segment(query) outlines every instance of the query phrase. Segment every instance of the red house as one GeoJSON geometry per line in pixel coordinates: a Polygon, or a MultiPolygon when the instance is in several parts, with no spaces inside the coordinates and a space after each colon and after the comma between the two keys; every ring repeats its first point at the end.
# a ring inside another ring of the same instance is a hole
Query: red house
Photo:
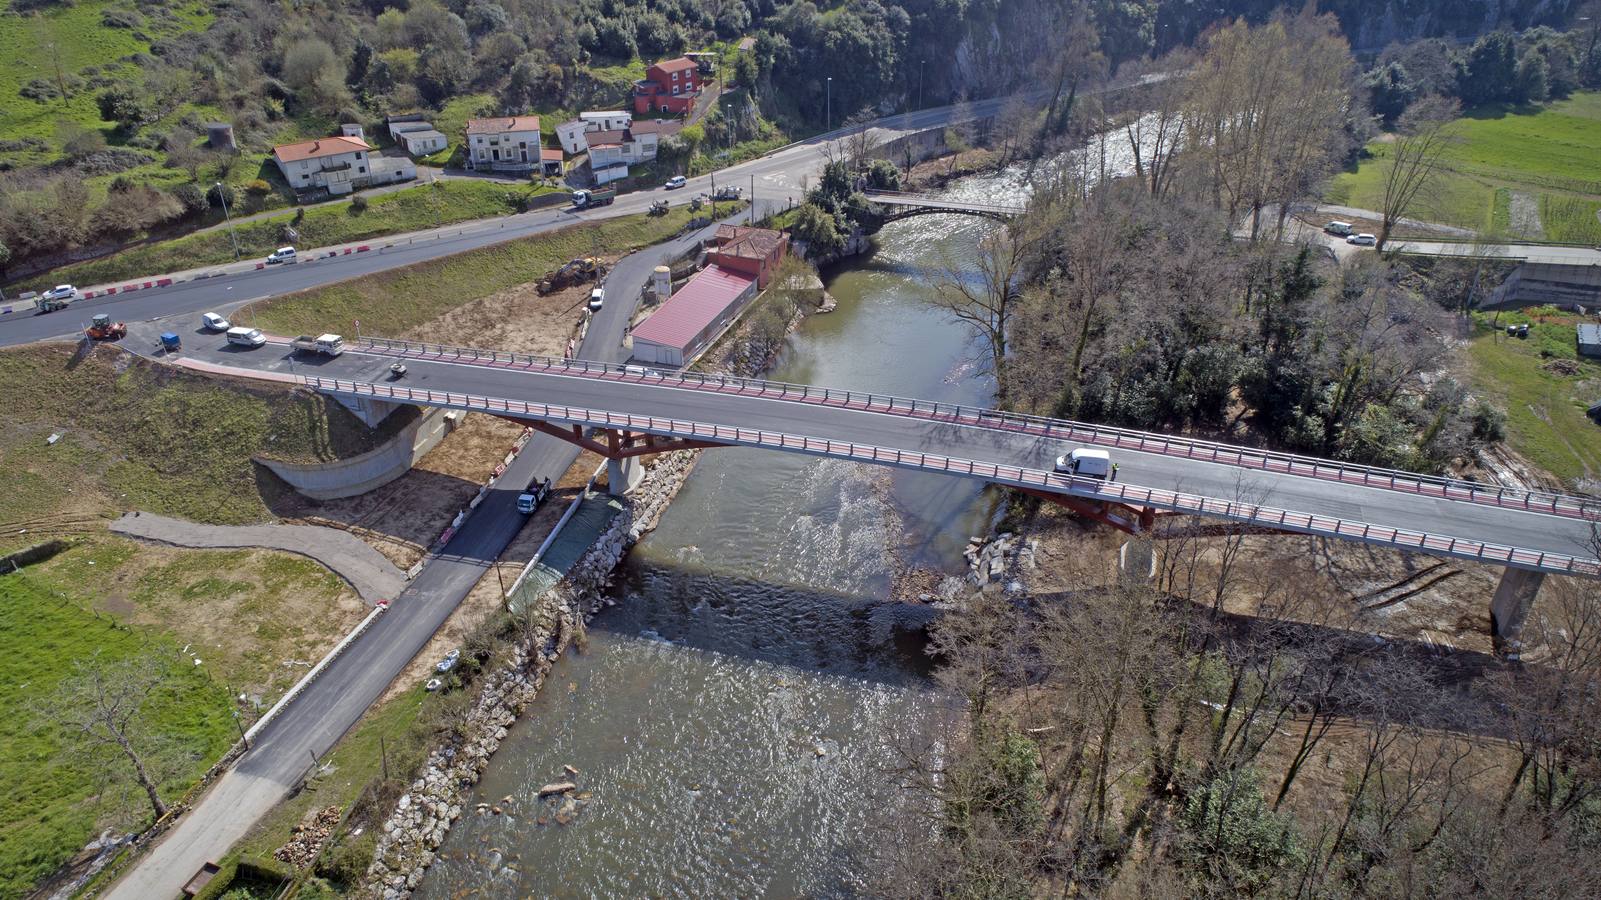
{"type": "Polygon", "coordinates": [[[765,289],[788,247],[788,235],[773,230],[725,224],[719,225],[713,239],[714,246],[707,249],[707,262],[733,272],[756,278],[759,288],[765,289]]]}
{"type": "Polygon", "coordinates": [[[645,79],[635,83],[634,96],[634,109],[636,113],[665,112],[675,114],[686,114],[692,107],[702,85],[698,65],[686,56],[655,63],[647,68],[645,79]]]}

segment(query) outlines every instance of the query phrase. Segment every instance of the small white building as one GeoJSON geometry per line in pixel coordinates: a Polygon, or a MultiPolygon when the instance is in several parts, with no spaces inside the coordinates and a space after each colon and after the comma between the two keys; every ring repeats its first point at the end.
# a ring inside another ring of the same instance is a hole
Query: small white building
{"type": "Polygon", "coordinates": [[[467,157],[468,167],[477,170],[502,171],[531,171],[542,166],[540,124],[539,116],[519,116],[469,119],[466,125],[467,157]]]}
{"type": "Polygon", "coordinates": [[[555,131],[560,146],[568,155],[574,155],[585,152],[587,148],[585,137],[587,129],[587,123],[582,120],[575,119],[571,121],[562,123],[556,126],[555,131]]]}
{"type": "Polygon", "coordinates": [[[407,131],[398,135],[397,142],[407,153],[413,156],[422,156],[435,153],[448,147],[448,138],[442,133],[431,128],[419,130],[407,131]]]}
{"type": "Polygon", "coordinates": [[[592,168],[598,168],[619,163],[634,165],[651,161],[656,158],[659,147],[659,129],[652,127],[653,123],[642,123],[634,128],[618,130],[586,132],[585,137],[592,168]]]}
{"type": "Polygon", "coordinates": [[[325,189],[332,194],[346,194],[371,183],[371,149],[365,141],[354,137],[339,136],[277,146],[273,150],[273,158],[286,181],[297,192],[325,189]]]}
{"type": "Polygon", "coordinates": [[[606,131],[627,129],[632,123],[632,114],[622,110],[594,111],[580,113],[579,120],[585,122],[590,130],[606,131]]]}

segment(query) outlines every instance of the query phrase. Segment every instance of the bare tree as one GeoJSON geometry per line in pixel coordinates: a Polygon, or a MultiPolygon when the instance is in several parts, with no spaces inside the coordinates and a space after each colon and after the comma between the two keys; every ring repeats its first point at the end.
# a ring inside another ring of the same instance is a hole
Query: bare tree
{"type": "Polygon", "coordinates": [[[968,327],[983,339],[988,351],[986,366],[995,379],[998,399],[1004,404],[1011,396],[1008,356],[1010,345],[1011,324],[1017,308],[1019,283],[1023,262],[1023,245],[1007,226],[997,230],[980,242],[978,259],[969,266],[946,265],[931,303],[968,327]]]}
{"type": "Polygon", "coordinates": [[[1377,237],[1377,249],[1383,250],[1396,224],[1408,213],[1425,189],[1435,181],[1443,157],[1453,140],[1452,124],[1458,113],[1458,102],[1432,95],[1415,102],[1400,117],[1397,136],[1389,146],[1382,171],[1384,176],[1380,231],[1377,237]]]}
{"type": "Polygon", "coordinates": [[[116,661],[97,654],[75,663],[73,673],[62,681],[51,699],[35,712],[70,733],[76,749],[97,762],[120,761],[146,796],[152,813],[158,819],[166,814],[169,808],[158,792],[166,761],[160,735],[152,733],[149,722],[151,697],[163,680],[166,666],[151,652],[116,661]]]}

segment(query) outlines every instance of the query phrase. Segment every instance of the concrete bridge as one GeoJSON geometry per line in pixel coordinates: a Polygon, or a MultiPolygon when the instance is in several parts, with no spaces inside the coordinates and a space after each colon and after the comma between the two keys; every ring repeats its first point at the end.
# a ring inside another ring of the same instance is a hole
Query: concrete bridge
{"type": "Polygon", "coordinates": [[[1163,515],[1194,515],[1244,527],[1308,534],[1502,566],[1505,574],[1490,613],[1496,644],[1514,654],[1523,622],[1546,573],[1601,578],[1593,539],[1601,508],[1587,499],[1360,466],[1211,442],[881,394],[691,373],[678,373],[405,341],[354,339],[340,358],[292,362],[284,341],[275,338],[266,348],[248,353],[200,345],[185,352],[205,369],[254,378],[297,382],[334,396],[374,420],[401,403],[477,411],[529,425],[607,457],[614,489],[627,488],[637,477],[637,457],[676,449],[745,446],[851,460],[999,483],[1056,502],[1146,540],[1163,515]],[[1122,473],[1114,483],[1053,472],[1055,455],[1085,444],[1113,448],[1122,473]],[[400,360],[411,370],[402,381],[389,379],[388,367],[400,360]]]}
{"type": "Polygon", "coordinates": [[[1484,303],[1485,307],[1534,304],[1570,305],[1575,303],[1593,306],[1601,305],[1601,248],[1534,244],[1407,240],[1389,242],[1386,251],[1420,256],[1504,260],[1517,265],[1484,303]]]}
{"type": "Polygon", "coordinates": [[[1026,205],[983,203],[915,193],[870,190],[863,193],[872,202],[887,209],[883,221],[888,222],[925,215],[944,214],[955,214],[981,217],[1004,223],[1026,211],[1026,205]]]}

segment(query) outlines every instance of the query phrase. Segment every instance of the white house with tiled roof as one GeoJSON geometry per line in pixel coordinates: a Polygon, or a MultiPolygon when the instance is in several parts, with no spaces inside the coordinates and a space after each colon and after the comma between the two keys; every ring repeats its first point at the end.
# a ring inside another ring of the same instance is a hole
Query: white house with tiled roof
{"type": "Polygon", "coordinates": [[[273,149],[273,158],[288,184],[298,192],[324,189],[333,194],[345,194],[372,182],[372,149],[363,139],[349,136],[337,136],[277,146],[273,149]]]}
{"type": "Polygon", "coordinates": [[[466,144],[468,167],[478,170],[507,171],[531,171],[541,166],[541,141],[539,116],[531,115],[469,119],[466,124],[466,144]]]}

